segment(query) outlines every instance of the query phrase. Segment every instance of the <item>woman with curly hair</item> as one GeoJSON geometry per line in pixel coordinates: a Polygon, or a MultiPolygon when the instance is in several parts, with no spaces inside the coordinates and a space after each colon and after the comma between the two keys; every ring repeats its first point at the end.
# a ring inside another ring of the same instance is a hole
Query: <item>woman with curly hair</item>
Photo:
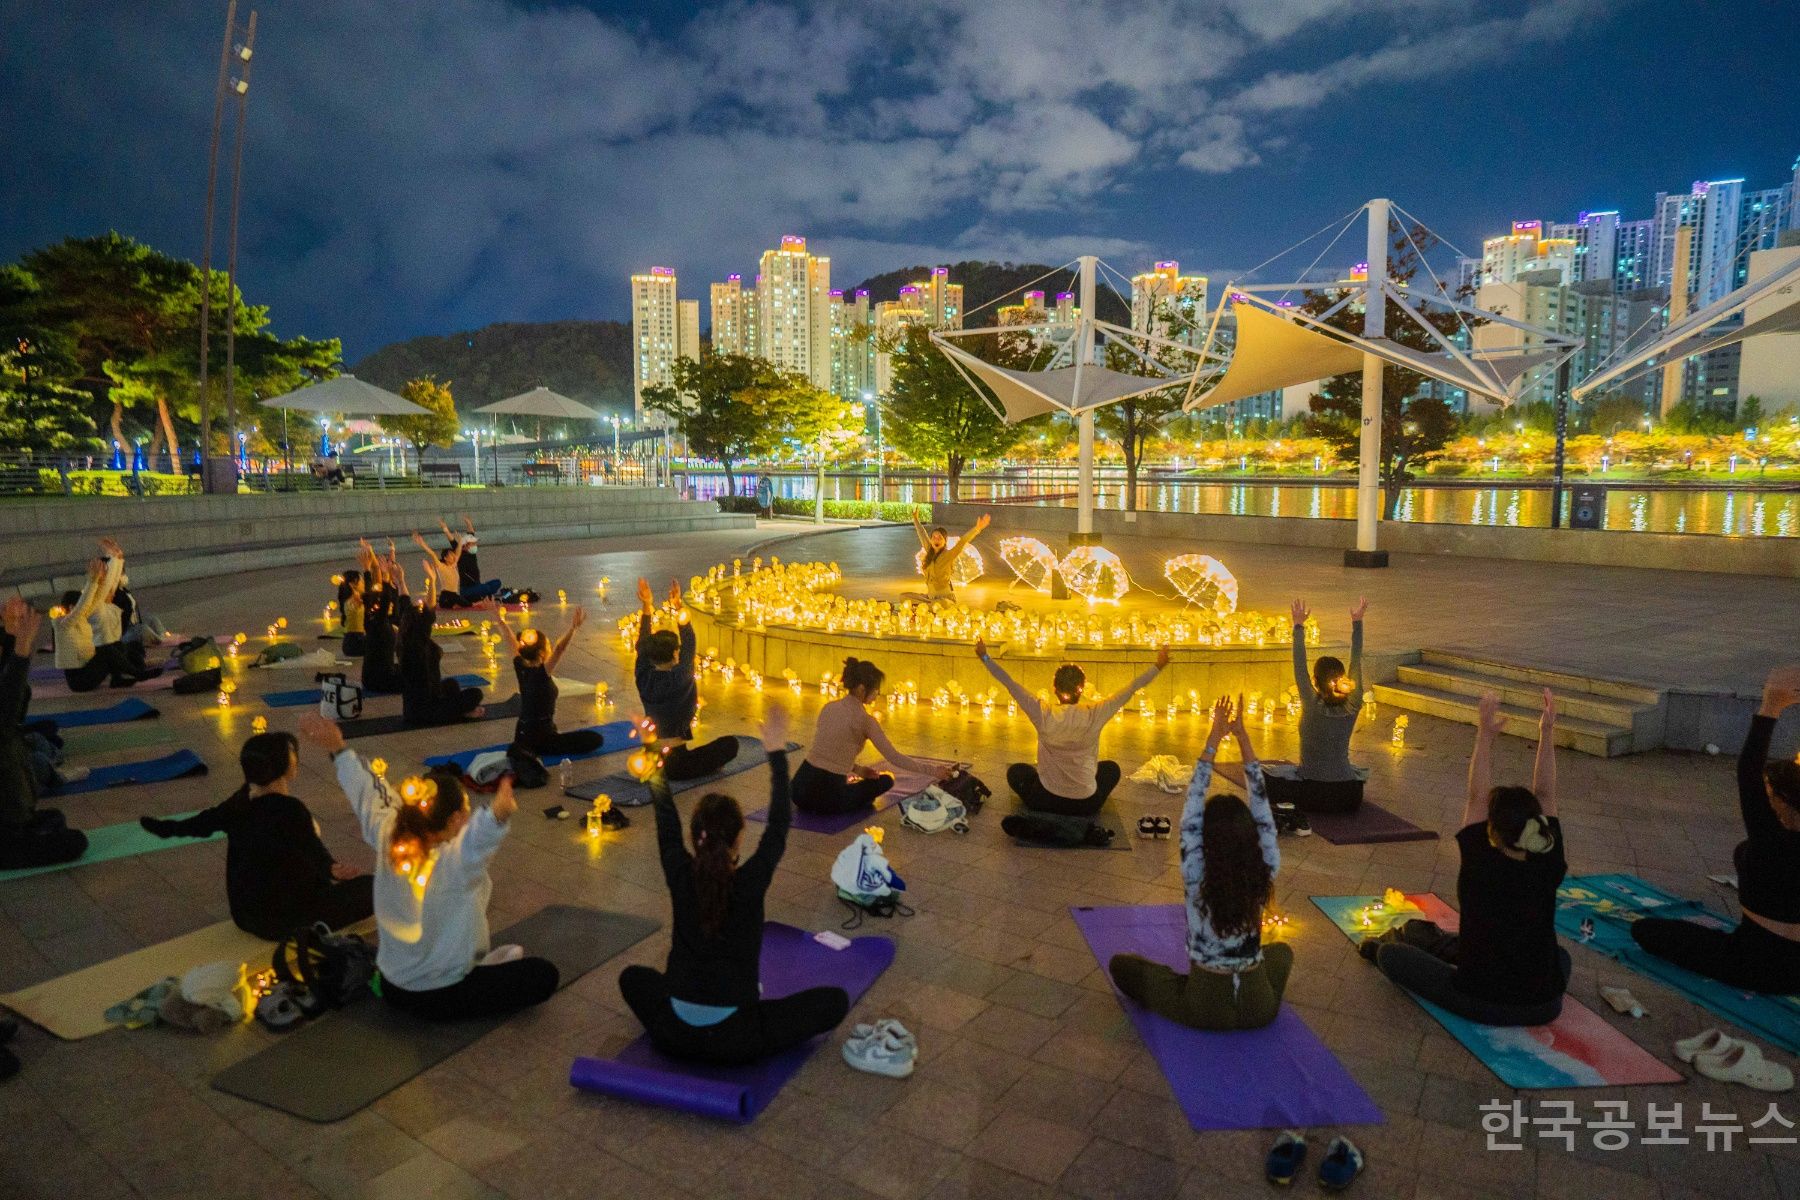
{"type": "Polygon", "coordinates": [[[1254,1029],[1275,1020],[1293,963],[1293,949],[1284,943],[1261,945],[1261,925],[1279,865],[1277,835],[1261,769],[1243,722],[1243,704],[1222,696],[1212,708],[1212,726],[1192,777],[1180,825],[1180,852],[1186,899],[1190,972],[1185,975],[1136,955],[1115,955],[1108,965],[1113,981],[1126,996],[1167,1018],[1195,1028],[1218,1030],[1254,1029]],[[1227,734],[1235,738],[1241,751],[1248,802],[1226,793],[1207,796],[1217,750],[1227,734]]]}

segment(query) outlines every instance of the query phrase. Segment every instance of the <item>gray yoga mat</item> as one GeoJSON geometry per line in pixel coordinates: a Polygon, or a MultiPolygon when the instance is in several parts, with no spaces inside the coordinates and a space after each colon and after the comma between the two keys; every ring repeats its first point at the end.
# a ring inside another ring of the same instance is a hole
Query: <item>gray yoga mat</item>
{"type": "Polygon", "coordinates": [[[518,718],[522,699],[516,694],[503,701],[485,703],[485,714],[479,718],[466,718],[432,725],[408,725],[401,713],[348,720],[340,723],[340,730],[345,739],[389,735],[422,729],[461,726],[518,718]]]}
{"type": "MultiPolygon", "coordinates": [[[[1034,848],[1062,850],[1098,850],[1131,851],[1131,837],[1118,813],[1110,808],[1104,808],[1091,819],[1094,825],[1112,830],[1114,835],[1110,842],[1104,846],[1085,844],[1068,846],[1052,843],[1018,839],[1017,844],[1034,848]]],[[[1080,818],[1051,817],[1051,819],[1079,823],[1080,818]]],[[[1027,815],[1028,811],[1021,808],[1008,815],[1027,815]]],[[[1029,813],[1029,815],[1044,817],[1050,814],[1029,813]]]]}
{"type": "MultiPolygon", "coordinates": [[[[649,805],[652,798],[647,784],[626,773],[616,773],[591,782],[579,784],[565,790],[566,796],[591,802],[600,794],[609,795],[615,805],[623,807],[639,807],[649,805]]],[[[725,778],[766,764],[768,756],[759,740],[750,736],[738,735],[738,754],[722,770],[693,779],[669,782],[671,794],[677,794],[715,783],[725,778]]],[[[786,749],[790,755],[802,748],[799,743],[789,742],[786,749]]],[[[797,768],[797,763],[791,763],[791,768],[797,768]]]]}
{"type": "MultiPolygon", "coordinates": [[[[400,1013],[373,996],[344,1010],[318,1018],[214,1077],[213,1088],[320,1124],[343,1120],[503,1024],[506,1018],[444,1023],[425,1022],[400,1013]]],[[[553,905],[492,936],[493,945],[519,943],[529,955],[547,957],[558,966],[563,988],[660,928],[652,919],[576,906],[553,905]]]]}

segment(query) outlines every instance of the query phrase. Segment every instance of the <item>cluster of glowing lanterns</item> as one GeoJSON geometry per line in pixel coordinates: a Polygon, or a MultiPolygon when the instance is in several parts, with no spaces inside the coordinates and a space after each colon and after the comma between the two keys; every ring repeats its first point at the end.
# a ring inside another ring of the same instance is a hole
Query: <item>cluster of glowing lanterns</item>
{"type": "Polygon", "coordinates": [[[1049,547],[1037,539],[1028,537],[1010,537],[1000,543],[1001,558],[1021,584],[1041,593],[1049,593],[1059,574],[1070,590],[1093,604],[1116,603],[1131,589],[1130,577],[1121,559],[1113,552],[1097,545],[1077,546],[1060,560],[1049,547]]]}

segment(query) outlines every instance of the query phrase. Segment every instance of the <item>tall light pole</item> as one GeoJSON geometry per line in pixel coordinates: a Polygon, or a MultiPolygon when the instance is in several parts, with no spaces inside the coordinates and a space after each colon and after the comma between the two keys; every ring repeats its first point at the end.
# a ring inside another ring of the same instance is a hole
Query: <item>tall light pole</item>
{"type": "Polygon", "coordinates": [[[873,416],[876,447],[877,487],[876,504],[885,502],[885,471],[881,416],[879,405],[874,403],[874,393],[866,389],[863,393],[863,399],[873,416]]]}
{"type": "MultiPolygon", "coordinates": [[[[238,225],[241,202],[242,165],[246,120],[247,96],[258,14],[252,9],[244,42],[237,52],[239,60],[239,77],[231,84],[236,97],[232,191],[229,223],[226,304],[227,302],[225,400],[229,445],[235,446],[237,438],[237,419],[234,390],[235,380],[235,282],[238,225]]],[[[232,492],[236,492],[234,468],[232,492]]]]}
{"type": "Polygon", "coordinates": [[[229,0],[217,78],[215,101],[208,156],[208,172],[205,196],[205,225],[201,263],[201,299],[199,385],[201,408],[200,452],[203,490],[214,491],[210,468],[212,457],[210,448],[211,414],[208,388],[211,293],[211,257],[214,228],[218,152],[236,24],[236,0],[229,0]]]}
{"type": "MultiPolygon", "coordinates": [[[[1388,566],[1388,555],[1378,547],[1381,495],[1379,477],[1383,412],[1384,362],[1376,355],[1365,350],[1362,367],[1362,401],[1360,419],[1356,548],[1345,552],[1346,567],[1378,568],[1388,566]]],[[[1366,244],[1367,265],[1363,338],[1373,341],[1385,338],[1385,307],[1387,298],[1390,201],[1376,198],[1367,204],[1368,222],[1366,244]]]]}

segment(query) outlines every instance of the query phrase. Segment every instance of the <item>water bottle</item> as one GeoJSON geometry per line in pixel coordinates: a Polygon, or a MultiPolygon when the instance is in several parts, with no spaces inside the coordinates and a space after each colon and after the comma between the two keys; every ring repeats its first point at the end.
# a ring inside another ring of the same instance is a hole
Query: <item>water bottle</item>
{"type": "Polygon", "coordinates": [[[565,790],[572,785],[572,770],[571,761],[565,758],[559,766],[559,784],[565,790]]]}

